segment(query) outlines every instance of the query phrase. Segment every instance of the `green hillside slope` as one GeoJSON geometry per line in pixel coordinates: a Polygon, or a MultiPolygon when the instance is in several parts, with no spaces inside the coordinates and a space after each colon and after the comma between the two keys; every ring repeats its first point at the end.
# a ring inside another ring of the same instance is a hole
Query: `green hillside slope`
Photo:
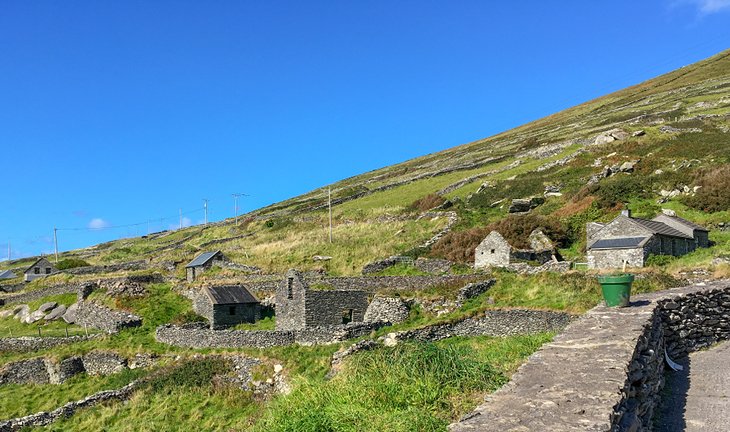
{"type": "MultiPolygon", "coordinates": [[[[510,199],[544,195],[545,191],[554,191],[529,219],[502,225],[554,225],[565,255],[580,261],[586,220],[609,220],[626,204],[640,215],[650,216],[663,206],[674,209],[681,215],[711,226],[728,221],[728,171],[722,171],[730,154],[730,50],[703,61],[494,136],[343,180],[332,185],[333,201],[334,243],[328,241],[326,195],[321,189],[251,212],[237,227],[232,221],[110,242],[82,250],[66,252],[63,257],[77,257],[97,265],[145,259],[156,263],[185,261],[201,250],[220,249],[239,262],[257,266],[268,272],[278,272],[290,267],[311,269],[323,267],[332,274],[356,275],[367,262],[394,254],[428,255],[468,261],[475,240],[489,225],[506,219],[510,199]],[[459,217],[454,231],[431,249],[417,248],[448,224],[446,216],[418,218],[426,203],[438,204],[444,201],[459,217]],[[620,173],[587,185],[608,166],[613,166],[637,160],[632,174],[620,173]],[[616,128],[630,135],[626,139],[595,145],[597,135],[616,128]],[[693,190],[698,185],[697,194],[680,194],[659,205],[662,191],[685,190],[685,186],[693,190]],[[333,257],[328,261],[313,261],[315,255],[333,257]]],[[[1,268],[18,268],[32,260],[2,263],[1,268]]],[[[722,234],[716,234],[718,243],[723,243],[722,234]]],[[[708,261],[709,256],[694,261],[708,261]]]]}

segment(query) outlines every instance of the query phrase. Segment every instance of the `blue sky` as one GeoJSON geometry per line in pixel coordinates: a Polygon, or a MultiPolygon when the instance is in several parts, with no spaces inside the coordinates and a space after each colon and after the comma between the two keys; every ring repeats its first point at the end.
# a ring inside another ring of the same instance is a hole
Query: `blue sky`
{"type": "Polygon", "coordinates": [[[148,231],[175,227],[182,208],[186,225],[202,222],[202,198],[209,199],[211,221],[233,216],[233,193],[247,193],[240,201],[241,213],[294,196],[346,177],[482,138],[702,59],[730,47],[730,0],[564,1],[559,2],[417,1],[137,1],[109,2],[0,0],[0,145],[4,186],[0,208],[0,257],[5,257],[8,240],[13,244],[13,258],[51,252],[53,227],[79,229],[59,232],[59,249],[67,250],[148,231]]]}

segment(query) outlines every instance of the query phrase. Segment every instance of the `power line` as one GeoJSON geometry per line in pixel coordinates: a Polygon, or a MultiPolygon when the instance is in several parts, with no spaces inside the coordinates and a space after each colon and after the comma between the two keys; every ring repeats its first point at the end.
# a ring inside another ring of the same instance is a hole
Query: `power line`
{"type": "Polygon", "coordinates": [[[205,208],[199,208],[197,209],[191,210],[183,212],[181,211],[178,215],[159,218],[155,218],[149,219],[143,222],[134,223],[118,225],[111,225],[99,227],[87,227],[65,228],[56,228],[57,231],[101,231],[105,230],[123,228],[140,226],[144,225],[149,224],[150,221],[158,221],[160,222],[168,220],[173,220],[184,215],[205,211],[205,208]]]}

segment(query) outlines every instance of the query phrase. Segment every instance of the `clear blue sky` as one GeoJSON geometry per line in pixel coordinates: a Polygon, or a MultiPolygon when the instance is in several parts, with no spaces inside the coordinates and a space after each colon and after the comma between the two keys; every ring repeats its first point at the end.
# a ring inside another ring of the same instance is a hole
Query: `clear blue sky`
{"type": "MultiPolygon", "coordinates": [[[[242,213],[363,172],[482,138],[696,61],[730,47],[730,0],[564,1],[491,2],[487,1],[125,1],[109,2],[0,0],[0,146],[4,186],[0,206],[0,257],[5,257],[8,239],[13,243],[13,258],[51,252],[53,225],[64,228],[117,226],[170,216],[170,220],[152,222],[152,231],[176,225],[179,208],[186,212],[186,224],[202,221],[202,198],[209,198],[211,220],[233,216],[232,193],[243,192],[242,213]]],[[[60,231],[59,246],[62,251],[148,231],[145,225],[92,231],[60,231]]]]}

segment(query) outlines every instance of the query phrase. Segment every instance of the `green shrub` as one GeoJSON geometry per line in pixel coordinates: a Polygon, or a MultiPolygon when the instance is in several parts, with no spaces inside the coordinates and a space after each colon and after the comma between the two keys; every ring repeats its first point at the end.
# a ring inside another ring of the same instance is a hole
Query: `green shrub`
{"type": "Polygon", "coordinates": [[[645,177],[634,175],[617,175],[604,180],[598,184],[598,188],[595,193],[597,197],[597,204],[603,208],[611,208],[635,198],[648,198],[652,196],[651,187],[651,181],[645,177]]]}
{"type": "Polygon", "coordinates": [[[412,203],[406,208],[409,210],[424,212],[430,210],[443,204],[446,200],[442,197],[436,194],[429,194],[412,203]]]}
{"type": "Polygon", "coordinates": [[[223,374],[228,371],[224,360],[217,358],[204,358],[200,359],[193,359],[159,372],[155,374],[145,382],[153,391],[164,391],[169,392],[171,388],[177,387],[196,388],[208,386],[216,375],[223,374]]]}
{"type": "Polygon", "coordinates": [[[686,205],[695,209],[707,212],[716,212],[730,209],[730,165],[725,165],[715,168],[703,171],[695,182],[695,186],[701,186],[694,196],[687,197],[684,201],[686,205]]]}
{"type": "Polygon", "coordinates": [[[85,267],[90,265],[89,263],[81,259],[75,258],[68,258],[60,260],[56,265],[57,270],[63,270],[80,267],[85,267]]]}
{"type": "Polygon", "coordinates": [[[648,266],[652,266],[656,267],[660,266],[664,266],[676,260],[676,257],[669,255],[658,255],[652,254],[647,257],[646,264],[648,266]]]}

